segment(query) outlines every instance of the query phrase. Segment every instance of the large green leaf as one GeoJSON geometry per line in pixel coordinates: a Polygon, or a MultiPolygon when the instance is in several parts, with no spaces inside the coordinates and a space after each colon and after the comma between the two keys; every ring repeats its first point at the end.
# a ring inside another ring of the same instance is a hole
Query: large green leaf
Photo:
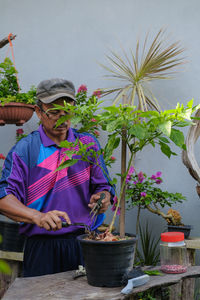
{"type": "Polygon", "coordinates": [[[170,137],[171,131],[172,122],[170,121],[166,121],[164,122],[159,125],[159,129],[167,136],[170,137]]]}
{"type": "Polygon", "coordinates": [[[132,136],[133,135],[139,139],[144,139],[146,135],[146,128],[145,128],[139,124],[137,124],[133,125],[129,130],[129,132],[132,136]]]}
{"type": "Polygon", "coordinates": [[[172,128],[170,136],[170,138],[178,147],[182,147],[184,144],[184,136],[182,132],[176,129],[172,128]]]}

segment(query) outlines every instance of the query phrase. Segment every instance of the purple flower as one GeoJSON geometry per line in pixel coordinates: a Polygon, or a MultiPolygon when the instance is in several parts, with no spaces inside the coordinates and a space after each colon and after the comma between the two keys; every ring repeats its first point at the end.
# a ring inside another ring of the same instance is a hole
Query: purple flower
{"type": "Polygon", "coordinates": [[[162,173],[162,171],[161,173],[160,171],[156,173],[156,177],[161,177],[162,173]]]}
{"type": "Polygon", "coordinates": [[[156,181],[156,184],[158,184],[162,183],[162,179],[156,179],[155,183],[156,181]]]}
{"type": "Polygon", "coordinates": [[[152,175],[151,178],[152,180],[156,180],[157,176],[156,178],[156,175],[152,175]]]}
{"type": "Polygon", "coordinates": [[[131,181],[131,176],[135,171],[134,167],[132,166],[131,166],[128,172],[126,179],[126,184],[129,183],[130,179],[131,181]]]}
{"type": "Polygon", "coordinates": [[[138,179],[141,184],[144,180],[144,177],[143,172],[139,172],[138,175],[138,179]]]}
{"type": "Polygon", "coordinates": [[[146,192],[141,192],[140,196],[141,194],[141,197],[146,197],[147,193],[146,195],[146,192]]]}

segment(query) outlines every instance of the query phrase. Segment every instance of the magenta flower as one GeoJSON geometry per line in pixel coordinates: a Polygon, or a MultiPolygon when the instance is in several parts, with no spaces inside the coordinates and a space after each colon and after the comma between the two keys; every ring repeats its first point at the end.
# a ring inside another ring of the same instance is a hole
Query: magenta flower
{"type": "Polygon", "coordinates": [[[23,134],[24,133],[23,129],[17,129],[16,131],[16,135],[19,136],[23,134]]]}
{"type": "Polygon", "coordinates": [[[87,86],[85,85],[81,85],[78,89],[77,93],[83,92],[87,92],[87,86]]]}
{"type": "Polygon", "coordinates": [[[112,156],[109,158],[113,161],[115,161],[117,159],[113,156],[112,156]]]}
{"type": "Polygon", "coordinates": [[[126,184],[131,180],[131,176],[135,171],[134,167],[132,166],[131,166],[128,172],[126,179],[126,184]]]}
{"type": "Polygon", "coordinates": [[[143,172],[139,172],[138,175],[138,179],[141,184],[143,182],[145,178],[144,177],[143,172]]]}
{"type": "Polygon", "coordinates": [[[93,95],[97,97],[98,98],[102,97],[101,96],[101,91],[102,90],[98,89],[97,90],[93,92],[93,95]]]}
{"type": "Polygon", "coordinates": [[[141,192],[140,196],[141,194],[141,197],[146,197],[147,193],[146,195],[146,192],[141,192]]]}
{"type": "MultiPolygon", "coordinates": [[[[117,196],[114,196],[113,200],[114,200],[113,206],[111,208],[112,211],[115,211],[116,209],[117,204],[118,200],[117,196]]],[[[117,213],[117,215],[120,215],[120,208],[118,208],[117,213]]]]}
{"type": "Polygon", "coordinates": [[[158,179],[158,178],[155,180],[156,184],[161,184],[162,183],[162,179],[158,179]]]}
{"type": "Polygon", "coordinates": [[[160,171],[156,173],[156,177],[161,177],[162,173],[162,171],[161,173],[160,171]]]}
{"type": "Polygon", "coordinates": [[[157,177],[160,177],[162,174],[162,172],[157,172],[156,174],[151,176],[151,179],[156,181],[157,184],[160,184],[162,181],[162,179],[157,177]]]}

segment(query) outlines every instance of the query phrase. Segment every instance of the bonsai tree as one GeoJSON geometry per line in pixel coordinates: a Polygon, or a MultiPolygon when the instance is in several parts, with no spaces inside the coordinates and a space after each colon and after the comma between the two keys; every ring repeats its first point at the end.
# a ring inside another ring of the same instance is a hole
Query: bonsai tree
{"type": "Polygon", "coordinates": [[[13,102],[17,102],[29,104],[35,104],[36,96],[36,90],[34,86],[31,87],[30,90],[23,94],[20,90],[17,78],[17,72],[11,60],[7,57],[6,57],[4,61],[0,64],[0,104],[4,105],[6,103],[13,102]]]}
{"type": "MultiPolygon", "coordinates": [[[[181,222],[181,217],[179,212],[171,208],[165,213],[161,210],[166,206],[170,207],[177,203],[181,203],[187,199],[180,193],[171,193],[167,191],[163,191],[159,186],[163,181],[161,177],[162,173],[158,172],[149,177],[143,172],[136,173],[135,169],[132,166],[129,170],[126,180],[126,198],[129,209],[130,208],[137,206],[139,211],[141,209],[146,209],[152,213],[156,214],[160,216],[170,225],[183,225],[181,222]]],[[[139,219],[136,221],[139,222],[139,219]]]]}

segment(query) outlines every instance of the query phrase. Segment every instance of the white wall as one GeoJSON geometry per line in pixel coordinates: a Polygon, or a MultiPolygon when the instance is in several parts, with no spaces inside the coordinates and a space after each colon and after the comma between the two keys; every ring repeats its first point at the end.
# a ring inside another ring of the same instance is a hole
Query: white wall
{"type": "MultiPolygon", "coordinates": [[[[186,48],[185,54],[189,62],[174,80],[157,82],[152,85],[155,94],[159,100],[169,101],[173,107],[179,101],[184,104],[194,97],[195,104],[199,104],[199,91],[200,69],[199,59],[200,39],[199,35],[200,21],[199,15],[200,11],[200,2],[196,0],[170,0],[166,1],[158,0],[76,0],[72,1],[66,0],[0,0],[0,40],[10,33],[17,34],[17,37],[13,43],[17,70],[19,71],[19,79],[24,92],[32,85],[37,85],[41,80],[53,77],[63,77],[72,80],[77,88],[82,84],[86,84],[91,92],[96,88],[109,86],[109,82],[102,77],[106,73],[96,62],[106,63],[105,54],[109,54],[108,47],[120,52],[119,40],[127,51],[135,48],[137,37],[143,37],[149,30],[154,36],[161,27],[166,27],[173,40],[180,40],[182,45],[186,48]]],[[[137,157],[137,167],[150,175],[159,170],[163,172],[164,186],[170,191],[182,192],[188,199],[187,203],[178,206],[183,216],[183,222],[194,225],[193,236],[198,235],[200,229],[199,220],[200,202],[195,190],[196,183],[190,175],[181,160],[180,151],[176,149],[179,156],[168,159],[152,148],[148,148],[137,157]]],[[[13,125],[8,125],[0,128],[1,152],[5,154],[15,141],[15,131],[17,127],[13,125]]],[[[160,233],[165,223],[158,217],[144,212],[143,221],[147,216],[156,232],[160,233]]],[[[135,223],[136,209],[128,212],[126,228],[128,232],[135,232],[135,223]]],[[[29,132],[37,128],[37,120],[35,116],[23,126],[25,132],[29,132]]],[[[9,47],[0,48],[1,60],[3,60],[9,47]]],[[[119,172],[119,163],[112,169],[111,173],[119,172]]]]}

